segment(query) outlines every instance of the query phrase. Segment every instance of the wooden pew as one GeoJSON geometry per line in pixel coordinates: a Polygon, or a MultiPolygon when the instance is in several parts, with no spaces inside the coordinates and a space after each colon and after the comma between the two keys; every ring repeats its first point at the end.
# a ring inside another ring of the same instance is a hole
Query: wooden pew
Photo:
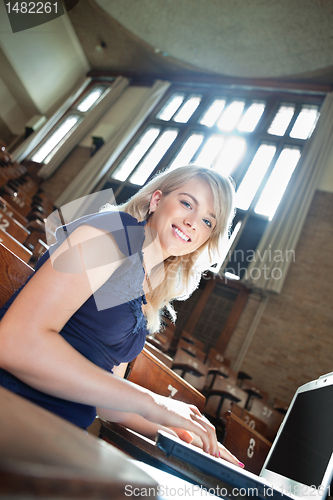
{"type": "Polygon", "coordinates": [[[21,259],[25,262],[28,263],[30,260],[32,256],[32,252],[9,234],[2,229],[0,227],[0,243],[4,245],[6,247],[21,259]]]}
{"type": "Polygon", "coordinates": [[[181,336],[178,342],[176,352],[178,352],[182,350],[189,354],[193,357],[197,359],[202,363],[204,363],[206,356],[206,355],[202,350],[202,348],[196,345],[188,342],[182,337],[181,336]]]}
{"type": "Polygon", "coordinates": [[[256,398],[252,401],[252,405],[250,409],[250,413],[254,415],[267,424],[266,438],[272,443],[280,426],[284,418],[283,414],[268,405],[267,403],[256,398]]]}
{"type": "Polygon", "coordinates": [[[232,385],[236,385],[237,381],[237,372],[233,370],[228,366],[223,364],[221,364],[217,366],[212,366],[208,368],[207,381],[206,385],[206,389],[212,389],[213,386],[215,382],[216,377],[220,377],[228,379],[228,383],[232,385]]]}
{"type": "Polygon", "coordinates": [[[265,437],[267,432],[267,424],[261,420],[255,415],[250,412],[244,408],[240,407],[237,403],[233,403],[231,410],[232,413],[238,417],[247,425],[253,430],[256,430],[260,434],[265,437]]]}
{"type": "Polygon", "coordinates": [[[183,330],[180,336],[180,340],[181,339],[194,347],[198,348],[197,349],[202,351],[204,348],[204,343],[196,338],[185,330],[183,330]]]}
{"type": "Polygon", "coordinates": [[[277,398],[275,398],[273,404],[273,408],[278,411],[282,414],[284,415],[287,413],[288,409],[288,404],[281,400],[277,398]]]}
{"type": "MultiPolygon", "coordinates": [[[[115,500],[123,500],[126,484],[138,488],[138,495],[145,488],[154,488],[156,492],[158,483],[127,459],[125,455],[113,447],[92,436],[85,434],[82,430],[40,407],[1,387],[0,388],[0,498],[8,500],[15,499],[57,498],[115,500]]],[[[157,498],[152,492],[151,498],[157,498]]],[[[148,498],[143,494],[141,498],[148,498]]]]}
{"type": "Polygon", "coordinates": [[[33,274],[33,269],[23,261],[17,257],[14,253],[7,249],[4,245],[0,244],[0,307],[2,307],[13,294],[18,289],[25,284],[29,276],[33,274]]]}
{"type": "Polygon", "coordinates": [[[209,367],[217,367],[223,365],[229,367],[230,365],[230,361],[229,359],[224,357],[224,355],[214,348],[210,348],[209,352],[206,359],[205,364],[209,367]]]}
{"type": "Polygon", "coordinates": [[[206,382],[206,378],[208,369],[206,365],[198,358],[186,349],[182,348],[178,348],[174,357],[172,365],[172,369],[177,373],[195,388],[200,391],[204,388],[206,382]]]}
{"type": "Polygon", "coordinates": [[[169,368],[146,349],[144,348],[142,352],[130,363],[125,378],[158,394],[188,403],[194,404],[201,412],[205,404],[205,397],[182,378],[169,368]]]}
{"type": "Polygon", "coordinates": [[[221,419],[226,411],[231,410],[233,402],[237,403],[240,406],[244,408],[248,397],[248,395],[238,387],[229,382],[229,380],[220,376],[217,376],[211,389],[203,391],[206,398],[205,412],[218,423],[221,419]]]}
{"type": "Polygon", "coordinates": [[[27,229],[20,223],[14,218],[9,216],[7,212],[0,208],[0,228],[9,234],[18,241],[23,244],[29,236],[32,233],[27,229]]]}
{"type": "Polygon", "coordinates": [[[259,474],[270,449],[271,443],[257,432],[244,423],[241,419],[231,412],[227,412],[224,418],[226,422],[225,429],[225,436],[223,442],[224,446],[236,456],[240,461],[244,463],[246,469],[256,474],[259,474]]]}
{"type": "Polygon", "coordinates": [[[7,185],[0,188],[1,196],[5,201],[11,205],[24,217],[29,219],[34,214],[40,218],[45,219],[54,209],[53,205],[46,199],[43,199],[38,196],[36,197],[27,195],[23,190],[11,187],[7,185]]]}
{"type": "Polygon", "coordinates": [[[258,397],[257,398],[262,400],[263,401],[267,401],[269,397],[269,393],[265,391],[259,387],[257,385],[253,384],[251,380],[247,380],[242,384],[242,389],[247,392],[252,393],[254,397],[258,397]]]}
{"type": "Polygon", "coordinates": [[[157,348],[146,340],[145,347],[147,350],[161,361],[167,366],[170,368],[172,367],[173,359],[165,353],[157,348]]]}
{"type": "Polygon", "coordinates": [[[148,335],[146,340],[151,344],[163,352],[167,353],[169,350],[174,337],[175,327],[171,320],[167,319],[168,318],[163,318],[163,323],[165,328],[160,331],[153,334],[148,335]]]}
{"type": "Polygon", "coordinates": [[[28,219],[23,216],[20,212],[16,210],[15,206],[12,205],[2,197],[0,195],[0,206],[3,211],[9,216],[14,218],[19,222],[25,227],[27,227],[28,221],[29,223],[28,219]]]}

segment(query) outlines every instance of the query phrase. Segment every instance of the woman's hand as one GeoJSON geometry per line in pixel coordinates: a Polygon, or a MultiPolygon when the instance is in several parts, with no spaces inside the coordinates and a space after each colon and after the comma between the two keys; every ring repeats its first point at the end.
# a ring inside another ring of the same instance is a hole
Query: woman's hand
{"type": "Polygon", "coordinates": [[[185,403],[151,393],[154,400],[154,404],[148,407],[147,410],[143,416],[148,420],[170,428],[176,428],[196,434],[200,440],[202,449],[206,452],[216,457],[219,457],[219,447],[214,426],[202,415],[196,406],[185,403]]]}
{"type": "MultiPolygon", "coordinates": [[[[192,434],[189,432],[182,429],[173,428],[169,430],[171,430],[173,434],[175,434],[186,443],[189,443],[202,449],[202,443],[200,439],[197,435],[192,434]]],[[[218,442],[218,448],[219,458],[225,459],[231,463],[240,467],[244,467],[244,464],[239,461],[235,456],[220,443],[218,442]]]]}

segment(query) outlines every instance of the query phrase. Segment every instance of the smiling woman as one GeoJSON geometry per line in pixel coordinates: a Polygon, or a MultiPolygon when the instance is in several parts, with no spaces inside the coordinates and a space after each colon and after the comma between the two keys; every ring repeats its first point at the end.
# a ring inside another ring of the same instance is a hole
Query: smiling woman
{"type": "Polygon", "coordinates": [[[166,308],[172,313],[170,301],[182,295],[189,295],[198,284],[201,273],[210,262],[198,264],[207,249],[212,260],[218,254],[222,236],[226,233],[232,211],[233,190],[230,181],[213,172],[191,165],[157,176],[127,203],[120,207],[105,207],[98,213],[85,216],[57,229],[55,236],[57,241],[38,261],[35,273],[24,287],[15,294],[0,311],[0,385],[26,398],[83,428],[91,424],[97,414],[108,420],[122,423],[128,427],[152,436],[160,429],[173,428],[183,440],[194,441],[214,456],[222,455],[234,463],[239,463],[217,441],[214,427],[201,414],[196,407],[163,397],[120,378],[127,363],[135,358],[142,350],[148,330],[156,331],[159,326],[161,309],[166,308]]]}
{"type": "Polygon", "coordinates": [[[202,273],[217,263],[219,268],[227,245],[228,232],[234,213],[234,190],[232,181],[209,168],[204,168],[192,164],[158,174],[127,202],[118,207],[138,219],[147,221],[147,226],[157,233],[160,242],[159,251],[164,253],[163,262],[155,263],[157,253],[150,252],[149,259],[145,248],[145,261],[158,264],[149,270],[149,280],[152,286],[146,295],[148,303],[145,307],[149,327],[156,332],[160,326],[159,313],[163,307],[167,309],[172,318],[176,316],[170,302],[175,299],[186,300],[198,286],[202,273]],[[192,241],[182,240],[181,233],[192,241]]]}

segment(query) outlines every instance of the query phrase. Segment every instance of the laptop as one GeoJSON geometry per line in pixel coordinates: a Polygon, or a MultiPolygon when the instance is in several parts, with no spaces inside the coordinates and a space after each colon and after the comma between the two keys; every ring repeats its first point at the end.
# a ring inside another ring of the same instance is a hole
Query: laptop
{"type": "Polygon", "coordinates": [[[324,499],[328,496],[333,496],[331,489],[333,474],[333,372],[301,386],[297,391],[291,403],[270,450],[259,476],[255,475],[224,460],[212,457],[196,447],[190,445],[160,430],[156,438],[157,446],[167,454],[182,460],[225,483],[226,487],[220,496],[228,497],[243,496],[256,496],[260,498],[281,500],[282,497],[297,499],[324,499]]]}

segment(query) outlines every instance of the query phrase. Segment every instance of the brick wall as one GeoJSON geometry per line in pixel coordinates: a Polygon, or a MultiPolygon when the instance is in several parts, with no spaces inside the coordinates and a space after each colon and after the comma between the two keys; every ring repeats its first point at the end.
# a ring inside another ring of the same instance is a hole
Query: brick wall
{"type": "MultiPolygon", "coordinates": [[[[298,386],[333,370],[333,261],[332,257],[333,243],[333,193],[316,191],[297,246],[295,261],[291,265],[281,294],[270,297],[249,348],[240,368],[253,376],[253,382],[273,396],[288,402],[298,386]]],[[[225,355],[235,361],[260,302],[257,296],[251,295],[249,300],[226,351],[225,355]]]]}

